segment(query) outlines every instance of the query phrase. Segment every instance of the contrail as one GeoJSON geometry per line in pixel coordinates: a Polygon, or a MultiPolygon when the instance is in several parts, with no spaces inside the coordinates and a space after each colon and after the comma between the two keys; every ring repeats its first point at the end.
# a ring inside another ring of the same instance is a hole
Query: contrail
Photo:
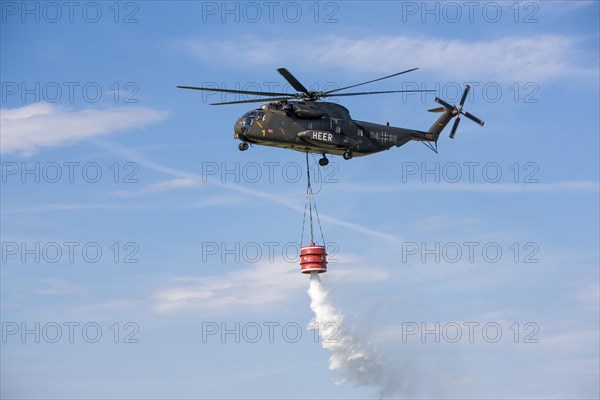
{"type": "Polygon", "coordinates": [[[342,314],[336,309],[320,279],[317,273],[313,272],[310,277],[310,285],[308,291],[311,301],[310,306],[316,316],[309,327],[318,329],[323,347],[331,352],[329,363],[329,370],[339,370],[342,374],[342,379],[335,383],[341,384],[349,381],[360,386],[369,386],[379,388],[381,398],[393,395],[399,389],[394,374],[386,367],[373,346],[358,337],[343,326],[344,319],[342,314]]]}

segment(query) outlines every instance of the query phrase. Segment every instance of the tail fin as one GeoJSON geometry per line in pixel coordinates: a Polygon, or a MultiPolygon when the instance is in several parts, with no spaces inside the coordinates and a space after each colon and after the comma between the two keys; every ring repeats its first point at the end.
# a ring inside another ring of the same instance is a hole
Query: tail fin
{"type": "Polygon", "coordinates": [[[456,115],[453,113],[453,109],[449,109],[445,107],[441,107],[437,108],[428,110],[429,112],[438,113],[443,113],[434,123],[427,132],[423,132],[415,131],[412,139],[418,141],[430,141],[437,142],[440,134],[446,126],[452,119],[456,115]]]}
{"type": "Polygon", "coordinates": [[[441,107],[429,110],[427,111],[434,112],[444,112],[435,122],[426,133],[430,134],[434,139],[432,140],[437,141],[440,134],[446,126],[452,119],[456,115],[453,113],[454,109],[449,109],[445,107],[441,107]]]}

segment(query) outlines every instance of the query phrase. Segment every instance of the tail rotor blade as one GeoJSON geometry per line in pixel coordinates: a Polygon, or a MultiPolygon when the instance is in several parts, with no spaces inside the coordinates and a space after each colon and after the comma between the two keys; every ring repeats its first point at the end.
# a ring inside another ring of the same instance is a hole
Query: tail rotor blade
{"type": "Polygon", "coordinates": [[[469,92],[470,87],[471,86],[467,85],[466,86],[459,104],[459,107],[462,108],[466,100],[468,92],[469,92]]]}
{"type": "Polygon", "coordinates": [[[456,107],[448,103],[441,99],[436,97],[435,100],[438,103],[442,105],[448,109],[451,110],[455,109],[456,107]]]}
{"type": "Polygon", "coordinates": [[[460,115],[458,115],[454,123],[450,134],[450,138],[453,139],[455,135],[457,129],[460,122],[460,115]]]}
{"type": "MultiPolygon", "coordinates": [[[[461,115],[462,115],[483,126],[485,122],[471,114],[463,110],[464,105],[470,89],[470,85],[466,85],[465,89],[461,97],[460,101],[459,106],[451,105],[443,100],[436,97],[435,100],[438,103],[444,106],[444,108],[451,111],[452,115],[450,119],[454,116],[456,119],[451,130],[450,138],[454,138],[458,127],[460,123],[461,115]]],[[[446,123],[450,122],[448,119],[446,123]]]]}
{"type": "Polygon", "coordinates": [[[471,114],[465,111],[465,112],[462,113],[468,118],[482,126],[484,125],[484,121],[483,121],[471,114]]]}

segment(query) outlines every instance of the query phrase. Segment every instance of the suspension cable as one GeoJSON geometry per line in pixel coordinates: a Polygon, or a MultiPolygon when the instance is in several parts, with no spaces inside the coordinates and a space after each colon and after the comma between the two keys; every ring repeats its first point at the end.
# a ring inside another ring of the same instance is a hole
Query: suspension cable
{"type": "Polygon", "coordinates": [[[302,228],[301,236],[300,245],[302,245],[303,239],[306,220],[307,208],[308,208],[309,219],[310,229],[310,233],[311,243],[314,243],[314,234],[312,209],[315,208],[315,214],[319,228],[320,233],[323,241],[323,245],[325,245],[325,241],[317,210],[316,203],[314,200],[314,195],[312,191],[310,175],[310,170],[308,156],[308,152],[306,152],[307,183],[307,188],[305,205],[302,228]]]}

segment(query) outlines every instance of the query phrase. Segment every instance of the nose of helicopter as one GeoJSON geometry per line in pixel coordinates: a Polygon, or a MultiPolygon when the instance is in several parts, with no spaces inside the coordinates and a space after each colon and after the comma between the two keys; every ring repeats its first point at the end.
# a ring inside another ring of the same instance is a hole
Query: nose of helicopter
{"type": "Polygon", "coordinates": [[[237,120],[234,126],[234,137],[237,139],[243,137],[245,132],[242,122],[242,118],[241,118],[237,120]]]}

